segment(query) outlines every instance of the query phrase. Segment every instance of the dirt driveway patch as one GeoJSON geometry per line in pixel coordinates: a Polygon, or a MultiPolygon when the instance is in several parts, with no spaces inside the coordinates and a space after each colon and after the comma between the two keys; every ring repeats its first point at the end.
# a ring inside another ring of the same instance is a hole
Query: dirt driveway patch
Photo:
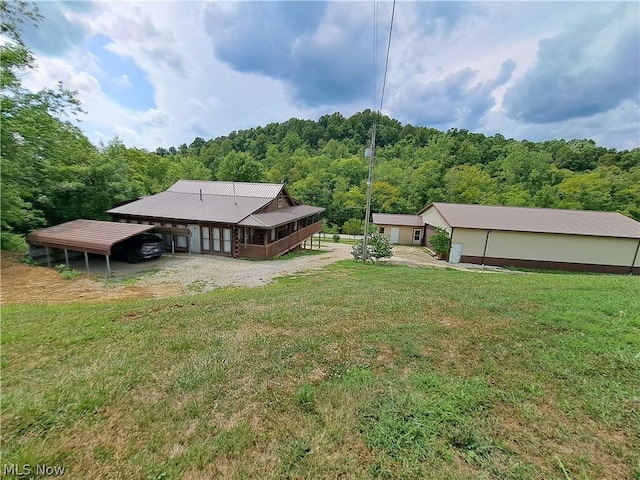
{"type": "Polygon", "coordinates": [[[116,261],[111,262],[112,276],[107,279],[104,257],[90,258],[90,274],[85,273],[84,260],[72,261],[71,266],[81,274],[78,278],[64,279],[61,274],[53,269],[28,265],[21,261],[21,255],[3,253],[0,272],[1,278],[0,303],[25,303],[32,304],[83,301],[99,301],[132,298],[154,298],[205,292],[218,288],[232,286],[255,287],[264,285],[277,277],[322,268],[327,265],[350,257],[350,246],[343,244],[331,244],[318,253],[268,261],[254,261],[206,255],[165,255],[159,259],[132,264],[116,261]]]}
{"type": "MultiPolygon", "coordinates": [[[[132,298],[154,298],[206,292],[222,287],[258,287],[266,284],[278,277],[320,269],[334,262],[351,258],[351,246],[343,243],[326,243],[319,252],[287,258],[264,261],[255,261],[207,255],[165,255],[159,259],[132,264],[112,261],[112,276],[108,279],[104,278],[106,271],[104,257],[90,259],[91,274],[84,274],[84,260],[72,262],[72,267],[83,274],[77,278],[66,280],[55,270],[44,267],[36,267],[21,263],[19,255],[5,253],[2,257],[0,303],[58,303],[80,301],[99,301],[132,298]]],[[[423,247],[395,246],[393,258],[383,261],[396,264],[442,268],[451,267],[477,270],[482,267],[467,265],[453,265],[433,258],[423,247]]]]}

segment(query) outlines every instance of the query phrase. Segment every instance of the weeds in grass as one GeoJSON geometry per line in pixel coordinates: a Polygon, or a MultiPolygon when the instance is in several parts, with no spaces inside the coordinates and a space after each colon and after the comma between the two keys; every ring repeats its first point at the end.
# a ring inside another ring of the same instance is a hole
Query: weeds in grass
{"type": "Polygon", "coordinates": [[[285,478],[290,478],[291,474],[295,472],[301,462],[312,451],[306,442],[299,439],[291,441],[285,443],[279,448],[279,452],[281,464],[281,472],[285,478]]]}
{"type": "Polygon", "coordinates": [[[295,392],[295,399],[297,403],[304,411],[309,412],[313,411],[315,403],[315,390],[313,386],[309,383],[305,383],[295,392]]]}
{"type": "Polygon", "coordinates": [[[61,277],[66,280],[71,280],[76,278],[81,275],[78,271],[72,269],[65,264],[60,264],[55,266],[55,270],[59,273],[60,273],[61,277]]]}
{"type": "Polygon", "coordinates": [[[203,292],[206,287],[206,282],[205,282],[201,280],[196,280],[188,285],[185,289],[189,292],[195,293],[199,293],[203,292]]]}

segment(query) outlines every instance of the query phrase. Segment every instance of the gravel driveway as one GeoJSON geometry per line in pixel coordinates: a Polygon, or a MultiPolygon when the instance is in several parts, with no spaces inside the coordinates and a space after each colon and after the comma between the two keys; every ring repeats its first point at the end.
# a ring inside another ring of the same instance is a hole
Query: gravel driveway
{"type": "MultiPolygon", "coordinates": [[[[256,287],[264,285],[277,277],[288,275],[303,271],[320,269],[334,262],[350,258],[351,246],[333,243],[322,248],[320,252],[314,255],[304,255],[292,258],[261,261],[256,261],[217,256],[203,255],[166,255],[157,260],[138,264],[139,268],[144,266],[146,270],[159,270],[141,278],[137,285],[178,284],[187,292],[198,293],[205,292],[221,287],[233,286],[256,287]]],[[[114,273],[118,276],[126,277],[128,273],[121,270],[114,273]]]]}
{"type": "MultiPolygon", "coordinates": [[[[351,259],[351,245],[329,242],[323,245],[319,253],[283,259],[256,261],[217,256],[195,254],[191,256],[185,254],[169,255],[165,254],[162,258],[143,262],[133,265],[122,262],[113,262],[112,278],[121,279],[137,277],[136,285],[145,286],[172,285],[187,293],[198,293],[210,291],[217,288],[231,286],[258,287],[266,284],[275,278],[300,272],[320,269],[339,260],[351,259]]],[[[414,266],[429,266],[438,268],[451,267],[461,269],[480,269],[488,267],[465,265],[452,265],[447,262],[434,259],[424,248],[404,246],[394,246],[394,256],[384,262],[414,266]]]]}

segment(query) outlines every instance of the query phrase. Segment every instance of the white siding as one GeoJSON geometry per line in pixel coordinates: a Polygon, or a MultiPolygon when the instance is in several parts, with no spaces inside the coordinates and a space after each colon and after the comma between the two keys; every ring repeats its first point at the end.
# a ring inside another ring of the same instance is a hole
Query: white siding
{"type": "MultiPolygon", "coordinates": [[[[623,266],[630,266],[639,241],[632,239],[627,239],[570,235],[546,234],[515,232],[491,231],[487,246],[486,257],[573,263],[623,266]]],[[[460,229],[459,235],[457,228],[454,232],[455,241],[463,243],[463,255],[482,256],[486,237],[486,231],[477,231],[480,235],[471,230],[460,229]]]]}
{"type": "Polygon", "coordinates": [[[445,229],[451,234],[451,228],[445,220],[433,206],[432,206],[421,214],[425,224],[431,225],[435,227],[441,227],[445,229]]]}
{"type": "MultiPolygon", "coordinates": [[[[452,243],[459,243],[463,245],[462,251],[462,255],[467,256],[471,256],[482,257],[483,255],[487,232],[486,230],[477,230],[457,228],[453,229],[452,243]]],[[[490,236],[494,234],[496,232],[492,232],[490,236]]]]}

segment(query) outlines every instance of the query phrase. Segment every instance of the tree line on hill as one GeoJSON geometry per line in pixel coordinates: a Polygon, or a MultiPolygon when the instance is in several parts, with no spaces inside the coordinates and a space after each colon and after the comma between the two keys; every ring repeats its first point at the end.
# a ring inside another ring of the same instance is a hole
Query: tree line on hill
{"type": "Polygon", "coordinates": [[[34,229],[78,218],[104,219],[106,210],[124,202],[162,191],[179,179],[214,180],[285,183],[290,193],[303,203],[324,207],[327,230],[352,230],[364,219],[367,187],[368,159],[364,156],[373,123],[377,122],[374,180],[372,187],[372,211],[387,213],[415,213],[432,201],[615,211],[640,220],[640,148],[622,151],[597,146],[592,140],[553,140],[542,142],[517,141],[498,134],[491,136],[455,129],[444,132],[432,128],[407,125],[367,110],[346,118],[339,113],[323,116],[317,121],[295,119],[241,131],[210,140],[195,138],[191,144],[151,151],[128,147],[117,138],[95,147],[70,119],[82,111],[74,93],[59,86],[34,93],[22,87],[20,73],[36,66],[32,54],[22,40],[17,25],[26,21],[40,21],[37,12],[26,4],[1,1],[2,33],[8,40],[1,46],[0,85],[1,89],[2,247],[10,247],[20,236],[34,229]]]}

